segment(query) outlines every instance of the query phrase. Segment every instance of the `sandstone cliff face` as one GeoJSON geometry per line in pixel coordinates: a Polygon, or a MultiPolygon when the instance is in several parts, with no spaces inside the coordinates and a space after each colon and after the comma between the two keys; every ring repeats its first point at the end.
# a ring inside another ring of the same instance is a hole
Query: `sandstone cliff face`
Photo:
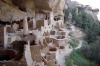
{"type": "Polygon", "coordinates": [[[88,5],[83,5],[79,3],[76,1],[70,1],[68,5],[69,8],[72,9],[76,9],[78,11],[83,11],[91,16],[94,20],[98,20],[98,17],[97,16],[99,12],[99,9],[92,9],[92,7],[88,5]]]}
{"type": "Polygon", "coordinates": [[[47,13],[50,11],[51,11],[55,12],[55,16],[56,15],[64,16],[63,11],[65,4],[65,0],[0,0],[0,21],[9,22],[18,21],[26,17],[33,17],[36,15],[34,13],[38,11],[42,12],[47,13]]]}
{"type": "MultiPolygon", "coordinates": [[[[24,18],[26,16],[30,16],[35,15],[31,13],[30,15],[30,12],[26,12],[22,11],[19,7],[18,9],[18,6],[15,6],[13,2],[10,0],[9,1],[5,0],[0,0],[0,20],[2,21],[6,21],[4,22],[9,21],[7,22],[17,21],[24,18]]],[[[19,4],[20,4],[20,3],[19,2],[19,4]]]]}

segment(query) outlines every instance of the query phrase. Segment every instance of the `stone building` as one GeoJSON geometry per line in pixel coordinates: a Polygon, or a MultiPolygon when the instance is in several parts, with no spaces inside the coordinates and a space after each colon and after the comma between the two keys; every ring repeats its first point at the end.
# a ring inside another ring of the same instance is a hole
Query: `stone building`
{"type": "Polygon", "coordinates": [[[0,66],[66,66],[65,63],[64,58],[67,54],[66,51],[68,44],[68,40],[67,40],[69,32],[68,33],[64,26],[64,15],[63,11],[65,4],[65,0],[28,0],[7,0],[0,0],[0,22],[2,26],[3,24],[3,28],[0,28],[3,30],[2,33],[3,36],[1,40],[4,41],[0,49],[0,56],[1,60],[0,62],[0,66]],[[4,58],[5,57],[7,58],[4,58]]]}

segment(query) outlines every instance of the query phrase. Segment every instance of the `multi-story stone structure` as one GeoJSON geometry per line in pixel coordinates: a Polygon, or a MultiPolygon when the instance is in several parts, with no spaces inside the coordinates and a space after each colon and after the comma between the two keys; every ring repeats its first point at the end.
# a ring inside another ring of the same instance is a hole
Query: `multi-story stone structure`
{"type": "MultiPolygon", "coordinates": [[[[0,61],[1,66],[37,66],[65,66],[65,61],[64,59],[67,54],[67,51],[65,51],[69,48],[68,45],[68,33],[69,33],[64,27],[64,15],[63,11],[65,4],[65,0],[29,0],[21,0],[15,1],[13,0],[9,1],[3,0],[5,1],[1,1],[5,8],[13,8],[13,7],[10,6],[13,4],[15,5],[12,5],[17,7],[21,10],[19,13],[19,9],[18,11],[16,11],[17,9],[15,8],[14,7],[15,14],[13,13],[12,14],[10,13],[9,12],[14,12],[10,10],[10,11],[6,14],[2,13],[7,16],[10,15],[13,17],[7,17],[7,19],[2,17],[1,20],[1,21],[5,22],[4,25],[4,33],[3,31],[4,39],[4,46],[3,44],[4,49],[1,49],[0,56],[1,57],[2,57],[1,63],[0,61]],[[9,3],[9,6],[8,7],[5,5],[8,5],[9,3]],[[3,58],[3,57],[7,57],[8,58],[3,58]],[[16,12],[18,13],[17,15],[16,12]],[[33,12],[32,10],[33,8],[33,12]],[[8,61],[5,61],[6,60],[8,61]]],[[[4,11],[3,7],[0,9],[4,11]]],[[[3,24],[2,22],[1,24],[3,24]]]]}

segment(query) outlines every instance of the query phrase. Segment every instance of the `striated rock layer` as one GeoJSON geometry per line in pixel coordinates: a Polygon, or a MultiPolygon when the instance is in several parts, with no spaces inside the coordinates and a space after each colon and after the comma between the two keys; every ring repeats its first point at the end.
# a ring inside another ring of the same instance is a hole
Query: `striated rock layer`
{"type": "Polygon", "coordinates": [[[63,16],[64,15],[63,12],[64,7],[65,3],[65,0],[0,0],[0,21],[9,22],[18,21],[24,18],[26,17],[24,16],[30,17],[34,17],[35,16],[35,12],[39,11],[42,12],[47,13],[51,11],[54,11],[56,16],[59,15],[63,16]]]}

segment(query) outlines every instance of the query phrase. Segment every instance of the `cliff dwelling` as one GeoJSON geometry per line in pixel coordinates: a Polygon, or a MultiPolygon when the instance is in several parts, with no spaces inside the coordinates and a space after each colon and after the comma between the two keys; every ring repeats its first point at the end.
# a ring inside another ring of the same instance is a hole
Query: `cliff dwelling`
{"type": "Polygon", "coordinates": [[[68,33],[64,26],[64,15],[63,11],[65,4],[65,0],[0,0],[0,66],[65,66],[64,63],[64,61],[61,61],[65,56],[64,52],[66,52],[66,46],[68,45],[68,41],[67,39],[68,33]]]}

